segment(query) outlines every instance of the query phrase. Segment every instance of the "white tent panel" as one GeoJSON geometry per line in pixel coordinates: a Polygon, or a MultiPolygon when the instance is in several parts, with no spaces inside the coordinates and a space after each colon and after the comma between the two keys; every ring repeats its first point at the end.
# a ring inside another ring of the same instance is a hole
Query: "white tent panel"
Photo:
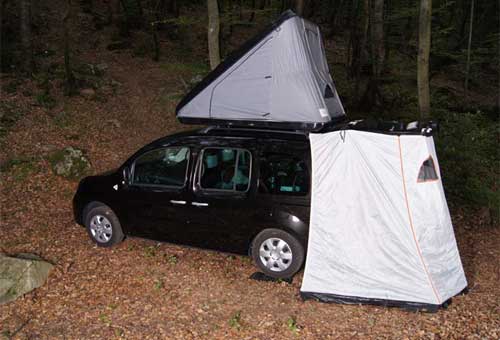
{"type": "Polygon", "coordinates": [[[190,118],[229,120],[311,123],[328,123],[333,118],[346,115],[328,69],[325,53],[318,26],[297,16],[291,12],[287,12],[267,33],[247,49],[243,49],[238,57],[230,56],[211,73],[182,100],[177,109],[177,116],[181,119],[190,118]]]}
{"type": "Polygon", "coordinates": [[[408,204],[413,225],[418,236],[420,248],[434,289],[439,299],[444,301],[455,295],[467,285],[457,246],[450,215],[443,189],[437,156],[432,137],[414,136],[405,136],[400,139],[402,157],[404,166],[403,170],[405,178],[405,182],[408,193],[408,204]],[[433,160],[437,174],[437,179],[423,182],[418,182],[418,174],[421,166],[430,156],[433,160]]]}
{"type": "Polygon", "coordinates": [[[312,195],[309,240],[305,271],[301,292],[319,295],[382,300],[439,305],[465,287],[466,283],[440,181],[417,183],[419,168],[430,152],[435,155],[432,138],[421,136],[397,136],[350,130],[320,134],[311,134],[312,166],[312,195]]]}
{"type": "Polygon", "coordinates": [[[237,66],[226,72],[226,75],[216,82],[213,92],[210,113],[213,118],[225,118],[229,116],[239,119],[262,119],[270,114],[269,110],[270,104],[272,77],[272,64],[269,62],[261,62],[264,60],[270,61],[272,57],[272,37],[269,37],[239,62],[237,66]]]}

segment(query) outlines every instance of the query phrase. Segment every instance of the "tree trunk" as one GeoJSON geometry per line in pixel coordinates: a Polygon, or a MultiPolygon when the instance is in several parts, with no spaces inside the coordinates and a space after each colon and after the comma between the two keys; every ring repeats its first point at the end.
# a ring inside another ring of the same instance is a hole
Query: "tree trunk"
{"type": "Polygon", "coordinates": [[[22,0],[20,6],[21,4],[21,42],[23,53],[23,71],[30,75],[32,74],[34,67],[33,55],[33,51],[32,28],[31,30],[32,23],[31,0],[22,0]]]}
{"type": "Polygon", "coordinates": [[[299,16],[303,16],[304,14],[304,6],[305,0],[295,0],[295,11],[299,16]]]}
{"type": "Polygon", "coordinates": [[[384,32],[384,25],[383,21],[384,9],[384,0],[372,0],[373,6],[372,11],[371,34],[372,42],[373,74],[376,79],[380,80],[384,63],[385,55],[384,32]]]}
{"type": "Polygon", "coordinates": [[[143,13],[142,6],[140,0],[121,0],[122,7],[123,7],[126,19],[127,25],[127,29],[132,28],[141,28],[143,25],[143,13]]]}
{"type": "Polygon", "coordinates": [[[151,27],[152,40],[153,44],[153,51],[152,60],[155,61],[159,61],[161,49],[159,36],[158,31],[158,23],[151,23],[150,27],[151,27]]]}
{"type": "Polygon", "coordinates": [[[431,26],[432,4],[432,0],[421,0],[420,5],[419,28],[418,68],[418,72],[417,77],[420,118],[425,118],[429,116],[430,112],[430,99],[429,76],[429,60],[431,41],[431,26]]]}
{"type": "Polygon", "coordinates": [[[343,8],[345,1],[346,0],[332,0],[329,5],[331,9],[331,11],[329,17],[330,29],[328,35],[329,39],[333,37],[337,28],[337,22],[343,8]]]}
{"type": "Polygon", "coordinates": [[[252,3],[251,8],[252,8],[249,20],[249,22],[253,22],[253,21],[255,17],[256,4],[256,0],[252,0],[252,3]]]}
{"type": "Polygon", "coordinates": [[[219,40],[220,24],[218,5],[217,0],[207,0],[208,14],[208,45],[210,65],[211,69],[215,69],[220,62],[219,40]]]}
{"type": "Polygon", "coordinates": [[[76,82],[71,65],[71,61],[70,38],[69,26],[72,19],[72,7],[71,0],[67,0],[67,10],[65,15],[63,19],[64,39],[64,60],[66,84],[65,85],[65,94],[69,96],[74,94],[76,91],[76,82]]]}
{"type": "Polygon", "coordinates": [[[361,99],[362,109],[371,110],[377,107],[381,107],[383,103],[383,96],[381,88],[381,78],[384,64],[385,56],[384,31],[383,19],[384,11],[384,0],[371,0],[372,5],[370,13],[371,52],[372,66],[372,73],[362,100],[361,99]]]}
{"type": "Polygon", "coordinates": [[[170,0],[168,8],[169,12],[176,18],[178,18],[180,15],[180,10],[179,5],[177,0],[170,0]]]}
{"type": "MultiPolygon", "coordinates": [[[[316,13],[316,6],[317,4],[315,0],[309,0],[308,2],[308,6],[305,6],[306,9],[307,7],[307,11],[306,16],[310,18],[314,16],[316,13]]],[[[305,9],[304,10],[305,12],[305,9]]]]}
{"type": "Polygon", "coordinates": [[[467,53],[466,68],[465,80],[464,89],[464,96],[467,101],[468,93],[468,88],[470,69],[470,56],[471,52],[472,34],[473,25],[474,13],[474,7],[475,1],[473,0],[471,1],[470,16],[469,32],[468,41],[467,53]]]}
{"type": "Polygon", "coordinates": [[[361,70],[367,62],[368,58],[368,53],[366,49],[366,44],[368,39],[369,17],[370,12],[369,10],[370,0],[362,0],[359,5],[361,8],[358,12],[355,28],[353,28],[352,49],[352,54],[350,66],[350,72],[355,84],[354,95],[355,100],[358,100],[360,93],[361,70]]]}
{"type": "Polygon", "coordinates": [[[91,14],[93,11],[93,1],[91,0],[80,0],[80,6],[82,10],[83,13],[91,14]]]}

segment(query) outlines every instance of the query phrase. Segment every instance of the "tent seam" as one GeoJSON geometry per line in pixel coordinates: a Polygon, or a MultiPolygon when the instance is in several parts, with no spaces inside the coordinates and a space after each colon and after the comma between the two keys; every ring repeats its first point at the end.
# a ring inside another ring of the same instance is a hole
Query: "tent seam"
{"type": "Polygon", "coordinates": [[[404,171],[402,155],[401,138],[402,137],[398,136],[398,142],[400,161],[401,170],[404,196],[407,209],[410,226],[417,250],[419,256],[424,269],[434,294],[437,300],[438,304],[441,304],[441,299],[437,292],[423,257],[416,235],[411,214],[408,197],[407,193],[405,176],[404,171]]]}

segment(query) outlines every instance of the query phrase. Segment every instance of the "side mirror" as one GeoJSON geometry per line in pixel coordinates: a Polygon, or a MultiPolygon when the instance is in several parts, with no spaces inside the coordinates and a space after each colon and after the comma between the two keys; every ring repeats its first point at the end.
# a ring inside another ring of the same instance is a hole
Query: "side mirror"
{"type": "Polygon", "coordinates": [[[126,165],[123,169],[123,174],[122,172],[123,178],[123,184],[128,185],[130,182],[130,168],[127,166],[126,165]]]}

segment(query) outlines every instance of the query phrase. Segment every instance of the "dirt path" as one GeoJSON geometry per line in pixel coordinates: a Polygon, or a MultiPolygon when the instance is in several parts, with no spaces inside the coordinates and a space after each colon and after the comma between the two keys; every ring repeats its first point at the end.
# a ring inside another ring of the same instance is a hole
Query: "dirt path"
{"type": "Polygon", "coordinates": [[[29,252],[36,253],[56,264],[47,284],[17,301],[0,307],[0,336],[28,339],[83,339],[98,338],[155,339],[159,338],[204,339],[228,338],[236,339],[413,338],[469,338],[498,339],[500,335],[500,229],[475,229],[472,216],[454,215],[457,237],[470,288],[469,294],[455,298],[450,307],[435,314],[410,313],[402,310],[367,306],[350,306],[301,301],[299,294],[302,273],[295,278],[293,284],[259,282],[249,279],[255,268],[248,258],[137,239],[128,239],[114,249],[99,249],[91,243],[84,229],[72,221],[71,200],[77,184],[54,176],[50,170],[45,156],[54,148],[72,145],[86,150],[93,166],[93,172],[100,172],[118,166],[134,151],[149,141],[182,128],[174,119],[175,99],[182,87],[177,73],[166,73],[162,65],[122,53],[104,53],[100,57],[87,56],[88,62],[107,64],[106,78],[115,80],[115,88],[99,89],[96,100],[77,96],[69,99],[59,98],[60,104],[48,111],[32,105],[32,98],[13,93],[6,99],[20,103],[28,111],[3,141],[2,160],[29,159],[26,164],[14,167],[0,176],[0,250],[8,253],[29,252]]]}

